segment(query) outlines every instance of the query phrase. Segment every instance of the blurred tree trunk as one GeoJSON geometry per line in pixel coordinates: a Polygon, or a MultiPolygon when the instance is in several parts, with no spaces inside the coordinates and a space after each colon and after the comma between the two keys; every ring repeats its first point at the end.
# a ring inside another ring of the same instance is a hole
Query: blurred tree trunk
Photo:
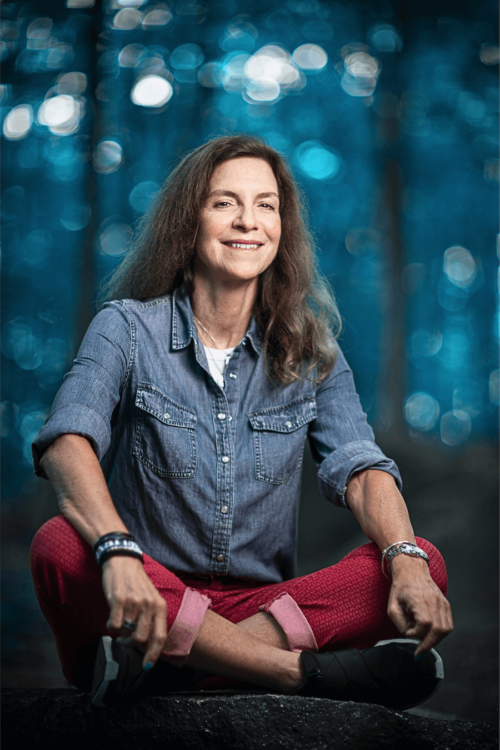
{"type": "Polygon", "coordinates": [[[377,391],[377,406],[376,411],[381,431],[391,443],[408,439],[403,413],[403,404],[407,389],[406,344],[406,302],[401,285],[401,276],[404,265],[404,242],[401,225],[402,219],[402,198],[404,186],[404,176],[398,153],[400,129],[394,106],[393,116],[380,118],[379,141],[381,148],[381,176],[378,203],[374,222],[386,239],[385,248],[385,263],[387,267],[384,291],[385,298],[382,302],[383,325],[381,343],[381,361],[377,391]]]}
{"type": "Polygon", "coordinates": [[[87,201],[91,209],[91,219],[87,227],[82,249],[77,304],[76,347],[78,348],[95,313],[94,305],[97,288],[97,274],[95,254],[95,245],[98,234],[99,218],[95,173],[93,167],[92,158],[96,146],[100,138],[100,119],[99,104],[95,96],[95,92],[98,82],[98,72],[97,63],[99,55],[99,49],[103,49],[99,39],[101,28],[102,9],[99,3],[85,11],[91,16],[93,21],[88,40],[89,54],[89,63],[86,69],[88,80],[86,92],[90,119],[90,157],[88,164],[87,201]]]}

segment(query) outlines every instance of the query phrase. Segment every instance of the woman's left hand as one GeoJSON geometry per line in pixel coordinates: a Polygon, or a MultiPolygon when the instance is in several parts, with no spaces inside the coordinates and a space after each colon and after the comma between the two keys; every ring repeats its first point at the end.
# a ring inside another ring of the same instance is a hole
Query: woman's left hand
{"type": "Polygon", "coordinates": [[[450,604],[433,581],[430,575],[427,563],[423,560],[400,554],[392,560],[391,565],[393,578],[388,607],[388,615],[402,634],[407,637],[418,639],[420,642],[415,652],[415,656],[432,648],[453,631],[453,622],[450,604]]]}

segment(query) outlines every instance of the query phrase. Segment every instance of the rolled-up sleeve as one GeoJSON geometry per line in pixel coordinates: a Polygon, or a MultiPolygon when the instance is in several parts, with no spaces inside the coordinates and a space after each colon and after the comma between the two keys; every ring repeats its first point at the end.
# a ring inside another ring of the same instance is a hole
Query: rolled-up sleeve
{"type": "Polygon", "coordinates": [[[122,303],[110,303],[94,318],[85,336],[70,372],[65,375],[62,385],[56,395],[50,414],[32,444],[32,449],[35,472],[40,477],[47,478],[39,463],[46,448],[58,437],[64,434],[78,434],[89,439],[100,461],[109,447],[111,436],[111,418],[129,371],[133,353],[131,324],[122,303]]]}
{"type": "Polygon", "coordinates": [[[348,508],[345,498],[346,487],[354,473],[366,469],[382,470],[392,475],[399,489],[402,489],[401,476],[395,463],[384,454],[374,441],[374,434],[368,423],[355,388],[352,372],[339,348],[337,362],[332,372],[319,386],[316,394],[317,408],[317,419],[312,422],[309,434],[312,454],[318,468],[318,479],[320,491],[326,499],[339,506],[348,508]]]}

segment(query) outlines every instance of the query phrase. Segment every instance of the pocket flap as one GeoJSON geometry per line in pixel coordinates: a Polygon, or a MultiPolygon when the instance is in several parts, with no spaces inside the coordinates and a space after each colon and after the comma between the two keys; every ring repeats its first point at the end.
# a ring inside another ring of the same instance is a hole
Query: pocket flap
{"type": "Polygon", "coordinates": [[[177,403],[163,393],[156,387],[149,384],[139,383],[137,390],[135,403],[137,407],[147,412],[155,417],[161,422],[166,425],[189,428],[194,428],[197,420],[196,414],[192,412],[185,407],[177,403]]]}
{"type": "Polygon", "coordinates": [[[315,419],[317,415],[317,406],[314,396],[304,396],[296,399],[286,404],[264,409],[248,414],[248,417],[253,429],[258,430],[273,431],[283,433],[290,433],[315,419]]]}

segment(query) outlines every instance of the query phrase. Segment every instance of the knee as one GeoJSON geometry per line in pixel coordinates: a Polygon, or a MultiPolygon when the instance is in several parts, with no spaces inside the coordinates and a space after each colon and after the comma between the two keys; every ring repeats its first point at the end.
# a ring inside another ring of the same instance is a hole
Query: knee
{"type": "Polygon", "coordinates": [[[76,564],[79,565],[92,554],[90,547],[68,521],[61,515],[48,520],[37,532],[31,544],[30,557],[30,568],[35,582],[40,575],[45,576],[48,570],[56,569],[61,570],[67,567],[72,567],[76,564]]]}
{"type": "Polygon", "coordinates": [[[429,566],[431,577],[444,595],[446,595],[447,589],[447,574],[446,565],[443,557],[437,548],[433,544],[422,538],[416,536],[416,542],[418,546],[426,552],[429,558],[429,566]]]}

